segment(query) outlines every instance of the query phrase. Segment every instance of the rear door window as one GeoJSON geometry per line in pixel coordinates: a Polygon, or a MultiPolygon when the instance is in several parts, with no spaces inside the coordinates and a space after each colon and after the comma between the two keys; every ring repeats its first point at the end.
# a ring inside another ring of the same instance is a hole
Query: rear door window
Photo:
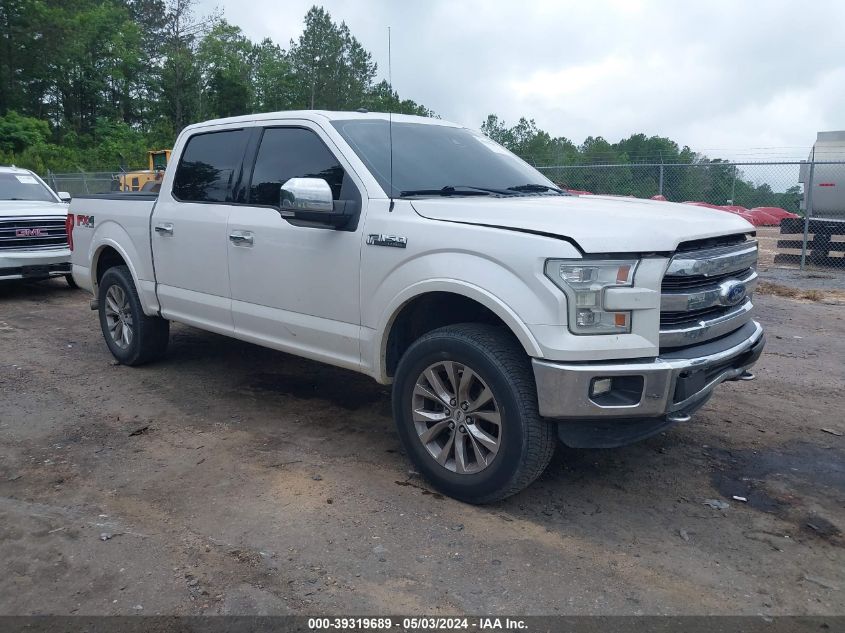
{"type": "Polygon", "coordinates": [[[197,134],[190,138],[180,158],[173,185],[173,196],[182,201],[215,202],[230,202],[232,188],[240,170],[248,134],[246,130],[228,130],[219,132],[197,134]]]}

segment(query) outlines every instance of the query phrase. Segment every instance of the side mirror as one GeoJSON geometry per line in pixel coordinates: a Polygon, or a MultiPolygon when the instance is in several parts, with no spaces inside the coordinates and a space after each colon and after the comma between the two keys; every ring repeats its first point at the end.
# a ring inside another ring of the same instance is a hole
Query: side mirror
{"type": "Polygon", "coordinates": [[[64,202],[70,202],[72,198],[71,194],[69,192],[63,191],[58,191],[57,194],[61,201],[64,202]]]}
{"type": "Polygon", "coordinates": [[[307,212],[313,214],[332,214],[334,210],[332,192],[329,185],[324,179],[316,178],[291,178],[282,185],[280,195],[280,210],[282,215],[288,217],[296,217],[299,212],[307,212]]]}
{"type": "Polygon", "coordinates": [[[335,228],[340,228],[348,222],[353,212],[354,203],[350,201],[334,201],[331,189],[326,180],[319,178],[291,178],[282,185],[280,193],[280,205],[279,210],[282,217],[318,223],[327,224],[335,228]]]}

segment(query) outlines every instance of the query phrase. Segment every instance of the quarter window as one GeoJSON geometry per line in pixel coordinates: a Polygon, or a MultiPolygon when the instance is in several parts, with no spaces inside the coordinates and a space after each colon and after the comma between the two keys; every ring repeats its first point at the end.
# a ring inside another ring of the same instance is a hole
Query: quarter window
{"type": "Polygon", "coordinates": [[[264,131],[257,157],[249,190],[249,204],[277,206],[280,200],[280,186],[289,179],[298,177],[321,178],[326,180],[330,186],[335,200],[354,197],[352,184],[338,160],[314,132],[303,128],[269,128],[264,131]]]}
{"type": "Polygon", "coordinates": [[[199,134],[190,138],[181,156],[174,180],[173,193],[180,201],[230,202],[233,182],[241,165],[248,132],[241,130],[231,130],[219,132],[199,134]]]}

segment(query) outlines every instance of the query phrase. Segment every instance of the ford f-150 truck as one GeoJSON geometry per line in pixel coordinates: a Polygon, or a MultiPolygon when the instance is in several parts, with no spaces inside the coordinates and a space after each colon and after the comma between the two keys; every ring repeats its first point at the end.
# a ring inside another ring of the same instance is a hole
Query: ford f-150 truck
{"type": "Polygon", "coordinates": [[[70,251],[68,245],[68,207],[66,201],[71,198],[65,193],[56,194],[32,171],[13,167],[0,167],[0,281],[19,279],[39,280],[63,275],[72,286],[70,251]]]}
{"type": "Polygon", "coordinates": [[[392,388],[393,411],[399,435],[410,460],[440,491],[472,503],[490,502],[517,492],[542,474],[559,440],[573,447],[611,447],[633,442],[691,418],[723,380],[752,380],[749,370],[763,351],[763,328],[751,318],[757,247],[752,226],[738,216],[704,208],[646,200],[567,194],[526,163],[480,133],[439,120],[386,114],[303,111],[237,117],[189,126],[179,136],[158,194],[111,194],[73,199],[73,278],[92,293],[107,347],[119,362],[133,366],[161,357],[167,346],[171,320],[367,374],[392,388]]]}

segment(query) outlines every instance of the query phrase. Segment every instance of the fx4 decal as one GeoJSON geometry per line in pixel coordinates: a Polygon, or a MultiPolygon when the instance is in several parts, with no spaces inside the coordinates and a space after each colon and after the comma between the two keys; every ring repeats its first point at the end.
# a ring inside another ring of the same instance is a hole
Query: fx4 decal
{"type": "Polygon", "coordinates": [[[95,221],[95,217],[93,216],[78,214],[76,217],[76,226],[79,226],[89,228],[94,228],[95,221]]]}

